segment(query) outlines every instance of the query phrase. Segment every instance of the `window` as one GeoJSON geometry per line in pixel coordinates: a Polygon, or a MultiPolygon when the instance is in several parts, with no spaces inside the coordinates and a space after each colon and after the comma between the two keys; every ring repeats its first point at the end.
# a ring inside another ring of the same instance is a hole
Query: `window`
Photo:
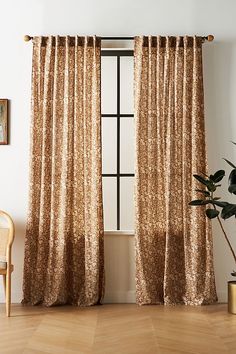
{"type": "Polygon", "coordinates": [[[134,230],[134,203],[133,199],[134,189],[134,125],[133,102],[133,51],[129,50],[102,50],[101,67],[101,90],[102,112],[102,136],[103,176],[104,225],[106,230],[134,230]]]}

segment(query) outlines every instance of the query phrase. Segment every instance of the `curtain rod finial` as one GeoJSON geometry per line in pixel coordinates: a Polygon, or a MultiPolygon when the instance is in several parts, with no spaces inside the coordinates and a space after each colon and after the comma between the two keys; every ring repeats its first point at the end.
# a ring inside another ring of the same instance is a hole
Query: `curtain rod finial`
{"type": "Polygon", "coordinates": [[[208,35],[207,38],[207,40],[211,42],[212,41],[214,40],[214,36],[212,35],[208,35]]]}
{"type": "Polygon", "coordinates": [[[24,41],[27,42],[31,40],[33,38],[28,35],[25,35],[24,37],[24,41]]]}

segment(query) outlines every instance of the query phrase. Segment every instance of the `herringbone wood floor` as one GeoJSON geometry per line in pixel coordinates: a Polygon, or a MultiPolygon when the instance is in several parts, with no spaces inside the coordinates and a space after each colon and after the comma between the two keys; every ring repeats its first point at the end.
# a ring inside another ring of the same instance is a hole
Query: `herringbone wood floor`
{"type": "Polygon", "coordinates": [[[226,305],[218,305],[199,307],[178,306],[174,307],[156,306],[145,306],[141,307],[131,304],[112,304],[88,308],[78,308],[69,306],[49,308],[35,307],[23,307],[19,305],[12,305],[12,317],[6,319],[4,305],[0,305],[0,354],[36,354],[51,353],[63,354],[88,353],[103,354],[107,353],[112,354],[118,353],[123,354],[139,353],[180,354],[192,353],[197,354],[236,354],[236,315],[231,315],[227,313],[226,305]]]}

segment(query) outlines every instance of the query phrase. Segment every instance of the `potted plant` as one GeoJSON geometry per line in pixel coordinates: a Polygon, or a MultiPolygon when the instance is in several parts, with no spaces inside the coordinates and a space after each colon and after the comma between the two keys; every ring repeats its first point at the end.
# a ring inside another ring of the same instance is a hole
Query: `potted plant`
{"type": "MultiPolygon", "coordinates": [[[[225,170],[219,170],[213,174],[207,175],[202,173],[201,175],[196,174],[192,175],[202,184],[203,188],[195,190],[202,195],[202,199],[192,200],[188,205],[195,206],[202,206],[207,207],[205,211],[206,215],[209,219],[217,219],[225,239],[228,245],[236,266],[236,255],[232,246],[229,238],[223,226],[221,219],[225,220],[231,217],[236,217],[236,204],[230,203],[225,201],[221,201],[221,197],[215,196],[216,191],[221,187],[220,181],[224,178],[225,174],[225,170]]],[[[228,281],[228,311],[231,313],[236,314],[236,281],[228,281]]],[[[229,175],[229,184],[228,189],[229,193],[236,195],[236,167],[233,163],[226,159],[224,159],[231,167],[232,169],[229,175]]],[[[231,273],[232,276],[236,276],[236,270],[231,273]]]]}

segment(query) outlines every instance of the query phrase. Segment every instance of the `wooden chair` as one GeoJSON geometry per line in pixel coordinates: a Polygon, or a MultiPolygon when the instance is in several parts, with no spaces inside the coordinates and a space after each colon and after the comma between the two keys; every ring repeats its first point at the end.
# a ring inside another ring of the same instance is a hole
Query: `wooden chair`
{"type": "Polygon", "coordinates": [[[14,239],[15,232],[14,229],[14,224],[10,216],[5,212],[0,210],[0,221],[4,220],[4,227],[0,227],[0,275],[3,275],[3,281],[5,293],[6,301],[6,316],[10,317],[11,295],[11,274],[15,268],[11,263],[11,250],[14,239]],[[5,225],[6,222],[6,227],[5,225]]]}

